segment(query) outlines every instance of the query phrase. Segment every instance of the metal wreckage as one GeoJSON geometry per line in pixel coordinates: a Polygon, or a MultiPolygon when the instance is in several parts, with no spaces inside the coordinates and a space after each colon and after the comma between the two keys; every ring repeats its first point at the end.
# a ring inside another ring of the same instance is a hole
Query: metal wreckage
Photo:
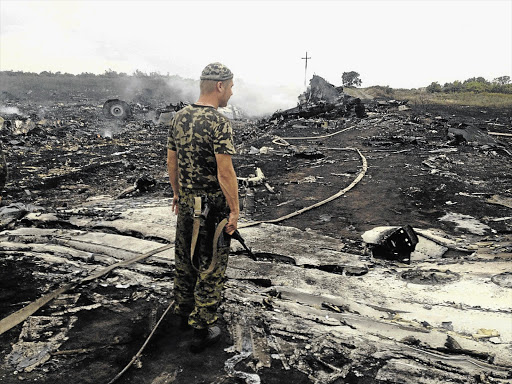
{"type": "Polygon", "coordinates": [[[446,114],[431,106],[408,106],[407,102],[372,98],[355,90],[337,88],[315,75],[296,107],[257,121],[236,117],[233,122],[239,154],[235,158],[244,204],[240,233],[247,244],[233,243],[221,312],[225,339],[206,353],[194,355],[187,352],[188,335],[181,333],[167,313],[172,296],[174,218],[170,209],[171,194],[164,168],[166,123],[181,103],[157,110],[112,98],[102,105],[86,98],[74,103],[59,104],[39,119],[36,113],[6,114],[1,138],[10,169],[0,213],[1,269],[0,337],[4,347],[0,353],[0,382],[34,381],[44,383],[276,383],[508,383],[512,378],[512,210],[510,168],[510,117],[504,112],[490,119],[485,111],[468,109],[446,114]]]}

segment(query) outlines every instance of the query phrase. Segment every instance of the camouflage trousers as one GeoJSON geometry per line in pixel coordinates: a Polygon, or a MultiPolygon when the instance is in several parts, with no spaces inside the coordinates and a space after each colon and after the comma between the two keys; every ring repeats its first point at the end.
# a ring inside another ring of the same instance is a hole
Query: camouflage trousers
{"type": "Polygon", "coordinates": [[[230,213],[222,192],[214,193],[190,194],[185,192],[180,194],[179,208],[176,231],[175,249],[174,312],[181,316],[188,316],[189,325],[198,329],[209,327],[218,320],[217,310],[221,300],[221,296],[224,283],[230,247],[230,237],[222,234],[217,245],[218,261],[212,272],[206,275],[196,272],[191,263],[190,252],[193,227],[193,216],[194,196],[206,196],[209,212],[206,219],[202,220],[195,249],[193,262],[196,268],[203,272],[209,267],[213,256],[213,240],[215,229],[218,223],[230,213]]]}
{"type": "MultiPolygon", "coordinates": [[[[0,194],[3,188],[5,185],[7,177],[7,167],[4,155],[0,143],[0,194]]],[[[0,200],[1,198],[1,194],[0,196],[0,200]]]]}
{"type": "MultiPolygon", "coordinates": [[[[1,193],[6,183],[7,177],[7,167],[6,162],[2,148],[1,142],[0,144],[0,201],[1,199],[1,193]]],[[[4,123],[4,119],[0,116],[0,133],[2,132],[4,123]]]]}

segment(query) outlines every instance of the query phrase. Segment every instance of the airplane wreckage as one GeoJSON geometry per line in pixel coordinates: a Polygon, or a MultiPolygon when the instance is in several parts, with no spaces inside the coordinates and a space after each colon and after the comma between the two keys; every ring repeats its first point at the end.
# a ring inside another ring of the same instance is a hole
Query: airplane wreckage
{"type": "MultiPolygon", "coordinates": [[[[0,302],[0,381],[5,384],[34,381],[44,383],[320,383],[510,383],[512,379],[512,182],[510,178],[510,122],[504,112],[491,119],[482,111],[466,111],[463,116],[411,110],[405,101],[354,98],[315,75],[307,92],[300,96],[298,106],[255,122],[241,118],[233,121],[238,153],[235,158],[244,206],[240,232],[253,252],[252,259],[240,244],[233,242],[221,312],[224,340],[198,356],[188,352],[189,336],[176,328],[176,319],[166,311],[172,299],[175,218],[170,209],[171,194],[164,168],[166,127],[158,115],[146,120],[147,111],[112,98],[100,108],[93,101],[53,109],[43,118],[6,115],[2,140],[10,171],[0,212],[0,302]],[[97,117],[99,108],[109,119],[97,117]]],[[[159,114],[170,113],[181,105],[171,105],[159,114]]]]}

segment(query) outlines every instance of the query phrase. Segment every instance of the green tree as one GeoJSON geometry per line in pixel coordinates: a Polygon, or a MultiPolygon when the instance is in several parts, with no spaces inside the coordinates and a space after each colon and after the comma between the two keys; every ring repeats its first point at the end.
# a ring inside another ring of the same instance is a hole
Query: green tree
{"type": "Polygon", "coordinates": [[[479,93],[487,91],[487,85],[484,83],[480,81],[471,81],[463,84],[466,91],[472,92],[479,93]]]}
{"type": "Polygon", "coordinates": [[[506,85],[510,83],[511,81],[511,80],[510,76],[500,76],[502,77],[498,77],[493,80],[493,83],[500,85],[506,85]]]}
{"type": "Polygon", "coordinates": [[[463,89],[462,84],[462,82],[458,80],[454,81],[453,84],[454,92],[459,92],[463,89]]]}
{"type": "Polygon", "coordinates": [[[437,82],[433,82],[428,86],[426,88],[427,92],[434,93],[443,91],[441,85],[437,82]]]}
{"type": "Polygon", "coordinates": [[[344,72],[342,75],[342,82],[343,86],[361,86],[362,82],[363,81],[359,78],[360,74],[354,71],[349,71],[351,72],[344,72]]]}
{"type": "Polygon", "coordinates": [[[119,77],[119,75],[116,71],[109,68],[110,69],[104,71],[106,72],[102,75],[110,78],[119,77]]]}
{"type": "Polygon", "coordinates": [[[472,77],[474,78],[470,78],[464,81],[463,84],[471,83],[475,82],[485,84],[489,84],[489,83],[485,78],[481,77],[472,77]]]}
{"type": "Polygon", "coordinates": [[[133,76],[136,77],[147,77],[149,76],[145,73],[137,69],[133,72],[133,76]]]}
{"type": "Polygon", "coordinates": [[[454,93],[459,92],[463,89],[462,87],[462,83],[459,81],[457,80],[452,83],[445,83],[443,87],[442,86],[442,91],[446,93],[454,93]]]}

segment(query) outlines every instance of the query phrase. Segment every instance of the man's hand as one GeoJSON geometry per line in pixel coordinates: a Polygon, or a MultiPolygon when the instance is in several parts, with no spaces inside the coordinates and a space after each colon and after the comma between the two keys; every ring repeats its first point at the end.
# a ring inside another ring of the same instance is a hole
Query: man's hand
{"type": "Polygon", "coordinates": [[[239,216],[239,215],[240,214],[231,212],[228,219],[228,222],[225,227],[224,230],[227,234],[232,235],[237,229],[237,224],[239,216]]]}
{"type": "Polygon", "coordinates": [[[172,212],[174,212],[177,216],[179,211],[178,208],[179,197],[175,195],[173,198],[171,208],[172,212]]]}

